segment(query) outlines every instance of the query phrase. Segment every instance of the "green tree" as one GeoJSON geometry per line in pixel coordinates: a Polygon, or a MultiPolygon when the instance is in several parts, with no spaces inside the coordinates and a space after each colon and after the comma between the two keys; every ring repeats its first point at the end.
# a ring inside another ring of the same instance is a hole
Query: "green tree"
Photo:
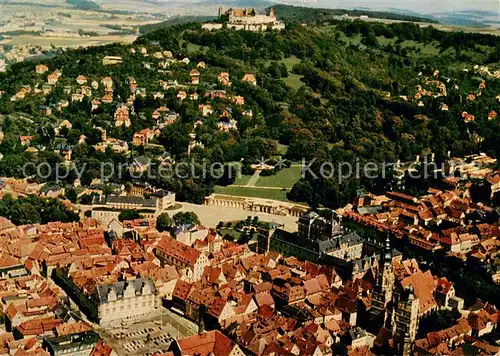
{"type": "Polygon", "coordinates": [[[197,215],[193,212],[179,212],[174,215],[173,218],[175,225],[181,225],[188,224],[199,225],[200,221],[197,215]]]}
{"type": "Polygon", "coordinates": [[[141,217],[141,216],[137,210],[133,210],[129,209],[131,210],[124,210],[120,213],[118,217],[119,221],[124,222],[122,221],[129,220],[140,219],[141,217]]]}
{"type": "Polygon", "coordinates": [[[156,222],[156,226],[157,230],[161,232],[169,230],[173,223],[173,221],[168,214],[169,213],[161,213],[157,218],[156,222]]]}
{"type": "Polygon", "coordinates": [[[70,187],[66,189],[66,193],[65,194],[67,199],[71,201],[72,203],[76,203],[77,199],[77,195],[76,190],[72,187],[70,187]]]}

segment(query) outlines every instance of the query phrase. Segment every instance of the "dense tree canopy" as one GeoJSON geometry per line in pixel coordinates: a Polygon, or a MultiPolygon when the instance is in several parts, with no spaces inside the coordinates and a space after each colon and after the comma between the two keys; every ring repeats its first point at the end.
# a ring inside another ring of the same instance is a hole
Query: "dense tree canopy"
{"type": "Polygon", "coordinates": [[[13,198],[7,194],[0,201],[0,216],[7,218],[17,225],[32,224],[40,223],[41,224],[45,224],[52,221],[70,222],[79,221],[79,216],[74,212],[69,210],[60,200],[56,199],[33,196],[13,198]]]}
{"type": "MultiPolygon", "coordinates": [[[[233,184],[228,178],[229,169],[222,167],[220,177],[200,174],[215,161],[225,164],[242,160],[246,167],[262,159],[276,158],[279,154],[278,145],[286,146],[286,158],[292,161],[311,163],[310,171],[317,174],[326,161],[334,167],[347,162],[351,163],[411,161],[417,155],[435,154],[436,160],[441,161],[449,155],[459,156],[482,151],[500,158],[498,119],[487,119],[491,111],[498,110],[499,81],[476,68],[488,67],[491,73],[498,69],[500,40],[495,36],[458,32],[452,33],[408,23],[386,24],[362,21],[343,21],[330,17],[319,26],[303,26],[290,22],[282,32],[251,32],[226,29],[211,31],[202,30],[197,22],[164,27],[148,33],[138,39],[135,46],[145,46],[150,53],[169,49],[178,60],[189,56],[190,65],[171,65],[167,71],[157,69],[153,59],[130,53],[127,46],[113,45],[67,51],[46,63],[52,71],[59,67],[63,73],[62,82],[47,96],[32,96],[22,101],[11,101],[10,97],[23,85],[43,85],[44,80],[35,73],[33,63],[15,63],[8,72],[0,75],[1,89],[8,93],[0,98],[1,125],[5,136],[0,148],[4,156],[0,163],[0,175],[19,177],[35,172],[20,169],[27,163],[48,162],[52,168],[62,161],[60,155],[53,152],[61,143],[72,145],[75,166],[62,183],[73,184],[77,170],[86,167],[80,183],[87,185],[100,174],[100,163],[106,162],[117,166],[130,163],[133,156],[145,155],[157,164],[161,155],[169,154],[178,165],[189,162],[195,169],[181,170],[185,178],[171,177],[146,179],[154,186],[175,191],[178,200],[202,203],[205,196],[213,192],[214,184],[233,184]],[[129,80],[132,75],[148,94],[143,98],[137,96],[134,102],[130,128],[115,128],[112,119],[116,105],[104,105],[91,114],[88,97],[49,117],[38,115],[38,106],[59,102],[63,96],[64,85],[72,85],[79,74],[98,80],[106,76],[113,77],[115,97],[123,101],[130,96],[129,80]],[[108,150],[98,153],[93,146],[100,140],[99,126],[107,129],[109,137],[130,141],[135,131],[154,126],[153,110],[163,105],[179,114],[179,120],[163,129],[155,140],[156,148],[134,148],[130,157],[108,150]],[[209,101],[204,94],[210,89],[225,89],[229,94],[245,97],[245,108],[232,107],[232,117],[237,121],[238,129],[223,133],[217,129],[218,116],[203,117],[198,108],[199,103],[210,103],[218,114],[228,105],[219,99],[209,101]],[[199,93],[200,101],[178,100],[175,88],[164,90],[164,98],[153,98],[151,94],[159,89],[159,81],[170,79],[189,84],[189,71],[202,60],[208,65],[198,86],[186,85],[187,94],[199,93]],[[44,149],[35,154],[28,152],[19,144],[18,135],[34,135],[33,145],[44,149]],[[125,63],[115,67],[103,66],[100,61],[105,54],[121,56],[125,63]],[[72,128],[55,137],[54,126],[64,118],[72,122],[72,128]],[[217,75],[224,71],[230,72],[232,87],[224,87],[217,82],[217,75]],[[256,74],[256,87],[240,80],[246,72],[256,74]],[[473,114],[475,121],[464,122],[463,113],[473,114]],[[446,95],[439,95],[438,85],[446,86],[446,95]],[[419,97],[418,85],[430,94],[419,97]],[[188,148],[194,140],[199,144],[188,153],[188,148]],[[81,135],[87,137],[84,143],[78,141],[81,135]],[[150,62],[154,65],[149,70],[144,66],[150,62]],[[243,111],[251,111],[252,115],[243,115],[243,111]]],[[[307,173],[288,194],[288,199],[336,208],[350,201],[360,188],[382,190],[394,185],[393,179],[340,179],[343,172],[335,171],[327,178],[307,173]]],[[[119,183],[132,180],[126,170],[121,176],[110,176],[109,183],[119,183]]],[[[306,9],[301,16],[315,17],[315,10],[306,9]]],[[[422,189],[418,182],[409,182],[412,189],[422,189]]],[[[54,181],[56,177],[51,175],[39,181],[54,181]]]]}
{"type": "Polygon", "coordinates": [[[176,226],[177,225],[186,225],[190,224],[195,225],[199,225],[200,221],[197,215],[193,212],[179,212],[174,215],[173,216],[173,220],[176,226]]]}

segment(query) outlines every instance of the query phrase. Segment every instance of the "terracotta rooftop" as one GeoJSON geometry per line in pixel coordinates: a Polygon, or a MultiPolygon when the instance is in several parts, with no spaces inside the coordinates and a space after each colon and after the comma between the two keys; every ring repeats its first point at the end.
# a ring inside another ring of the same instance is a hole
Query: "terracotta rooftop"
{"type": "Polygon", "coordinates": [[[183,356],[208,356],[212,355],[223,356],[229,356],[235,346],[234,342],[219,331],[216,330],[178,340],[177,343],[183,356]]]}

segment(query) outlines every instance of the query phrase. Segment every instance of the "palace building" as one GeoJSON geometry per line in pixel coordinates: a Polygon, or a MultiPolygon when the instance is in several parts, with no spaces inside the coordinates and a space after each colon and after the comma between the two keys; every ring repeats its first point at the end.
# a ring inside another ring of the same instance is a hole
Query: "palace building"
{"type": "Polygon", "coordinates": [[[235,208],[248,211],[272,214],[277,215],[298,217],[307,212],[309,208],[302,205],[289,203],[273,200],[269,200],[260,198],[240,197],[218,194],[213,194],[205,198],[204,205],[211,205],[221,207],[235,208]]]}
{"type": "Polygon", "coordinates": [[[227,28],[238,30],[256,31],[277,30],[282,30],[285,28],[285,24],[277,20],[273,7],[268,14],[258,14],[255,9],[251,8],[242,9],[240,8],[230,8],[225,11],[223,7],[219,7],[219,23],[207,23],[202,25],[202,28],[210,30],[215,29],[220,29],[223,27],[223,23],[227,23],[227,28]]]}

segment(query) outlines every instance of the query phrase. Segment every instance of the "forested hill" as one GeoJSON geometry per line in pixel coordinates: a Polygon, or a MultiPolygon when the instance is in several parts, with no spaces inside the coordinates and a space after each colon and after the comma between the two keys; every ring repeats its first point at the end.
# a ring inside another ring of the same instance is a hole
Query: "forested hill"
{"type": "MultiPolygon", "coordinates": [[[[279,4],[280,5],[272,6],[275,10],[276,15],[279,19],[287,22],[308,23],[312,23],[319,24],[343,15],[347,15],[353,17],[366,16],[373,18],[415,22],[438,23],[436,20],[427,18],[395,13],[378,11],[358,10],[333,9],[317,8],[309,8],[305,7],[279,4]]],[[[271,7],[266,10],[269,11],[271,7]]]]}
{"type": "MultiPolygon", "coordinates": [[[[321,162],[381,162],[410,161],[417,155],[433,153],[438,161],[443,161],[448,155],[461,156],[481,151],[500,158],[499,102],[500,94],[500,41],[499,37],[476,34],[443,32],[431,27],[423,28],[411,23],[384,24],[361,21],[330,21],[314,27],[290,23],[282,32],[250,32],[225,29],[211,32],[201,29],[199,22],[165,27],[140,37],[134,45],[115,45],[67,51],[53,59],[44,61],[51,71],[60,70],[63,75],[50,94],[42,94],[47,87],[47,74],[36,75],[34,62],[13,64],[7,73],[0,73],[0,90],[5,92],[0,101],[1,124],[5,137],[1,145],[0,176],[16,176],[24,163],[58,158],[53,149],[63,144],[73,145],[73,162],[78,166],[97,167],[100,162],[111,160],[118,164],[132,159],[114,152],[98,153],[94,148],[100,136],[95,127],[107,128],[108,136],[130,142],[135,132],[155,126],[152,113],[162,106],[179,113],[179,121],[162,129],[157,141],[155,158],[168,152],[178,163],[196,161],[201,163],[242,161],[249,166],[262,158],[276,158],[281,155],[294,162],[317,159],[312,169],[317,171],[321,162]],[[108,75],[114,81],[114,101],[92,112],[91,101],[105,96],[102,84],[79,103],[65,89],[77,90],[76,78],[80,75],[99,83],[108,75]],[[134,97],[130,127],[114,127],[115,107],[129,98],[131,76],[146,95],[134,97]],[[245,103],[242,109],[227,101],[209,97],[212,89],[225,89],[228,97],[243,97],[245,103]],[[33,141],[40,149],[36,158],[19,143],[19,135],[34,135],[33,141]],[[70,101],[69,106],[46,117],[40,114],[39,105],[58,105],[62,100],[70,101]],[[221,114],[230,115],[237,123],[236,130],[220,131],[217,126],[221,114]],[[67,136],[54,138],[52,128],[65,119],[73,125],[67,136]],[[190,73],[200,61],[206,63],[198,84],[191,83],[190,73]],[[123,65],[103,66],[103,56],[122,56],[123,65]],[[177,61],[170,65],[153,54],[170,50],[177,61]],[[33,90],[23,100],[11,99],[25,85],[33,90]],[[198,107],[209,103],[214,109],[213,116],[204,117],[198,107]],[[223,86],[217,78],[221,72],[229,73],[232,86],[223,86]],[[197,100],[178,100],[179,91],[199,95],[197,100]],[[253,73],[258,81],[256,86],[241,81],[246,73],[253,73]],[[193,134],[200,145],[188,156],[188,147],[193,134]],[[161,86],[168,81],[177,81],[179,85],[161,86]],[[81,135],[88,137],[85,144],[78,143],[81,135]],[[141,54],[143,45],[149,55],[141,54]],[[181,62],[187,56],[190,63],[181,62]]],[[[386,190],[394,183],[390,175],[383,179],[352,178],[342,183],[332,171],[331,177],[316,178],[309,175],[297,182],[288,195],[288,199],[336,208],[350,202],[361,188],[374,192],[386,190]]],[[[152,181],[153,185],[175,191],[180,200],[202,203],[205,196],[213,192],[215,181],[198,177],[152,181]]],[[[425,189],[426,182],[404,182],[405,189],[425,189]]],[[[90,182],[94,177],[94,170],[88,170],[82,182],[90,182]]],[[[133,153],[154,156],[150,151],[138,151],[133,153]]]]}

